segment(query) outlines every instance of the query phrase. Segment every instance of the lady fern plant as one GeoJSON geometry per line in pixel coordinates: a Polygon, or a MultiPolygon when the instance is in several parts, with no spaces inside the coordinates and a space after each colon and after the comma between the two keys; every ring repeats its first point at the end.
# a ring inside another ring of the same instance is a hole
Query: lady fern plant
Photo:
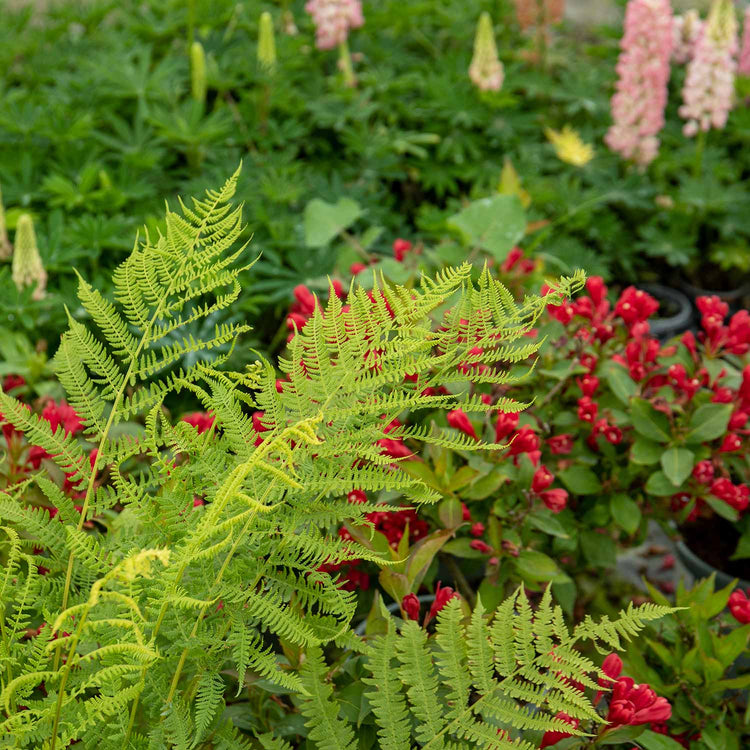
{"type": "MultiPolygon", "coordinates": [[[[357,601],[320,567],[377,554],[335,533],[343,522],[363,524],[374,504],[348,504],[346,494],[353,488],[400,493],[414,505],[438,499],[422,481],[405,473],[378,444],[397,415],[422,409],[519,410],[524,406],[504,398],[491,407],[476,397],[463,397],[462,383],[512,383],[511,365],[525,361],[541,344],[526,336],[547,303],[558,303],[582,286],[582,274],[562,280],[548,297],[529,297],[518,305],[485,268],[475,283],[468,265],[422,280],[419,290],[389,287],[376,278],[371,292],[352,287],[345,307],[334,293],[294,338],[279,365],[284,381],[266,359],[237,372],[221,369],[247,325],[220,325],[207,340],[193,333],[212,314],[238,300],[245,247],[236,247],[242,231],[241,208],[231,206],[238,173],[220,189],[166,214],[166,233],[140,240],[114,275],[114,299],[109,301],[80,277],[78,296],[88,317],[85,323],[71,316],[55,359],[56,374],[85,426],[81,442],[0,392],[0,410],[6,420],[65,473],[65,486],[40,470],[0,494],[0,551],[4,565],[0,586],[0,743],[2,747],[57,749],[79,739],[85,747],[134,749],[250,747],[224,713],[229,682],[239,694],[251,675],[311,701],[326,643],[362,648],[348,629],[357,601]],[[187,423],[172,424],[164,404],[188,392],[216,416],[213,427],[202,433],[187,423]],[[135,437],[123,427],[137,419],[144,429],[135,437]],[[445,383],[457,394],[426,395],[445,383]],[[291,654],[308,654],[301,673],[291,654]],[[261,433],[249,411],[263,411],[261,433]],[[479,358],[488,368],[465,367],[479,358]]],[[[465,450],[499,450],[502,446],[472,441],[434,427],[400,427],[388,432],[388,438],[465,450]]],[[[470,656],[464,680],[484,678],[487,664],[470,656]]],[[[403,634],[417,650],[419,636],[410,626],[403,634]]]]}
{"type": "MultiPolygon", "coordinates": [[[[618,621],[605,617],[597,624],[589,618],[571,631],[566,626],[560,606],[553,606],[549,586],[534,610],[522,588],[518,590],[492,613],[485,612],[480,600],[468,620],[458,599],[454,598],[440,611],[433,637],[414,621],[401,622],[384,610],[385,632],[363,646],[365,692],[381,750],[472,750],[536,750],[544,732],[559,731],[588,743],[607,728],[584,690],[598,691],[606,675],[577,648],[583,645],[619,650],[649,622],[658,619],[673,610],[664,606],[648,604],[621,612],[618,621]],[[558,717],[561,712],[581,723],[575,725],[558,717]]],[[[299,698],[301,712],[307,718],[308,746],[318,750],[357,750],[359,728],[348,721],[328,680],[329,670],[320,647],[311,647],[300,673],[305,691],[299,698]]],[[[290,750],[291,746],[267,734],[259,738],[265,750],[290,750]]]]}

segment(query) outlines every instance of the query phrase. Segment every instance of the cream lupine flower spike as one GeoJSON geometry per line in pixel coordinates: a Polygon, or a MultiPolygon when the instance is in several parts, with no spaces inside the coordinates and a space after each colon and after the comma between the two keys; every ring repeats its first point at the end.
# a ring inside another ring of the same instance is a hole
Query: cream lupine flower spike
{"type": "Polygon", "coordinates": [[[2,197],[2,193],[0,189],[0,259],[6,259],[11,257],[13,249],[8,238],[5,216],[5,212],[2,197]]]}
{"type": "Polygon", "coordinates": [[[206,65],[205,51],[200,42],[194,41],[191,46],[190,52],[191,88],[192,99],[202,104],[205,103],[207,90],[206,65]]]}
{"type": "Polygon", "coordinates": [[[277,61],[273,21],[270,13],[266,11],[262,13],[260,17],[257,56],[258,63],[261,68],[269,72],[273,72],[276,66],[277,61]]]}
{"type": "Polygon", "coordinates": [[[491,16],[485,11],[480,16],[475,37],[473,57],[469,69],[469,76],[473,83],[481,90],[486,91],[490,90],[497,91],[501,89],[504,79],[504,68],[498,56],[491,16]]]}
{"type": "Polygon", "coordinates": [[[26,286],[35,284],[36,288],[32,296],[33,300],[40,300],[44,298],[47,279],[47,275],[42,263],[41,257],[38,250],[36,237],[31,216],[23,213],[18,220],[15,238],[15,247],[12,262],[12,278],[19,292],[26,286]]]}
{"type": "Polygon", "coordinates": [[[736,55],[738,50],[737,23],[734,6],[731,0],[714,0],[707,20],[696,43],[694,55],[688,66],[683,91],[683,103],[678,114],[687,121],[683,128],[684,135],[688,137],[714,129],[723,129],[734,103],[734,90],[737,65],[736,55]]]}

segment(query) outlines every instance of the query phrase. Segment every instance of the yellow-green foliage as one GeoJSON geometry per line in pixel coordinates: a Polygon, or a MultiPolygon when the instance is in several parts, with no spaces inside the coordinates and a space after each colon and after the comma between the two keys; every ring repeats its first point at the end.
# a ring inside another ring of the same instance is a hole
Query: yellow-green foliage
{"type": "MultiPolygon", "coordinates": [[[[510,383],[508,363],[523,361],[540,345],[525,337],[548,302],[556,303],[582,285],[582,276],[560,281],[559,292],[514,303],[508,292],[485,271],[474,285],[468,264],[423,281],[418,289],[390,288],[376,278],[372,300],[362,288],[352,288],[346,311],[334,293],[294,338],[279,366],[288,383],[277,393],[275,368],[266,360],[239,373],[220,369],[248,327],[222,323],[204,340],[196,333],[215,312],[230,307],[240,296],[239,274],[247,265],[245,248],[236,246],[242,231],[241,207],[231,206],[237,173],[221,189],[167,214],[165,234],[141,239],[114,274],[114,300],[107,300],[81,277],[77,294],[89,320],[70,318],[54,362],[69,401],[84,420],[84,437],[98,449],[93,467],[82,444],[0,391],[0,411],[33,445],[42,446],[82,492],[82,513],[44,472],[0,496],[0,549],[4,565],[0,587],[0,737],[12,736],[15,748],[65,748],[74,738],[91,748],[244,747],[235,730],[222,716],[227,683],[242,692],[248,673],[286,690],[304,692],[311,675],[298,673],[279,657],[281,640],[287,649],[308,650],[312,665],[321,646],[348,633],[356,602],[320,565],[376,555],[335,533],[343,521],[361,522],[374,505],[348,504],[345,495],[352,488],[399,491],[414,504],[437,499],[427,485],[397,469],[376,444],[389,421],[407,411],[461,408],[471,412],[521,408],[507,399],[488,407],[477,397],[419,395],[425,387],[462,382],[510,383]],[[190,392],[216,415],[215,427],[202,434],[185,422],[172,424],[162,406],[169,395],[190,392]],[[485,373],[460,367],[477,345],[491,369],[485,373]],[[264,411],[264,440],[257,446],[250,411],[264,411]],[[86,530],[85,521],[103,513],[108,532],[86,530]],[[56,519],[33,505],[41,495],[60,511],[56,519]],[[136,418],[144,427],[136,438],[121,427],[136,418]],[[102,487],[95,479],[105,466],[111,481],[102,487]],[[47,623],[34,638],[26,634],[43,622],[47,623]],[[404,374],[419,375],[418,385],[404,380],[404,374]],[[366,368],[376,350],[379,366],[366,368]]],[[[475,451],[500,447],[410,425],[387,436],[475,451]]]]}

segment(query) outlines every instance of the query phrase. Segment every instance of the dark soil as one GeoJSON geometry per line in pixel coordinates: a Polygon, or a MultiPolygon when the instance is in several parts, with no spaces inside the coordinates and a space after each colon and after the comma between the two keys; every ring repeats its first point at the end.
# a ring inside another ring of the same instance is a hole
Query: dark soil
{"type": "Polygon", "coordinates": [[[738,532],[732,524],[720,517],[716,516],[707,519],[703,518],[694,523],[684,525],[680,529],[683,535],[685,543],[690,550],[705,562],[717,569],[735,577],[750,581],[750,559],[736,560],[729,559],[735,550],[740,536],[738,532]]]}

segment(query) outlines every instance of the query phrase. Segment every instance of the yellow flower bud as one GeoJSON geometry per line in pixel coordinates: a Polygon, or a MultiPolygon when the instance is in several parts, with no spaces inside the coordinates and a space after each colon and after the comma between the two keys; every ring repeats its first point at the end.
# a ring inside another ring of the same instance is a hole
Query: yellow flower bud
{"type": "Polygon", "coordinates": [[[469,76],[474,84],[481,90],[485,91],[489,90],[500,91],[504,78],[504,68],[498,57],[491,16],[487,12],[483,12],[480,16],[475,37],[473,57],[469,69],[469,76]]]}
{"type": "Polygon", "coordinates": [[[12,261],[12,278],[19,292],[26,286],[36,284],[36,288],[31,298],[41,300],[45,295],[47,276],[38,250],[36,237],[31,216],[28,214],[24,214],[19,217],[16,229],[15,242],[15,248],[12,261]]]}
{"type": "Polygon", "coordinates": [[[257,56],[258,63],[261,68],[272,73],[276,66],[276,51],[273,22],[270,12],[263,12],[260,17],[257,56]]]}
{"type": "Polygon", "coordinates": [[[205,103],[207,87],[206,72],[206,60],[204,50],[200,42],[193,42],[190,49],[191,77],[191,89],[193,99],[200,103],[205,103]]]}

